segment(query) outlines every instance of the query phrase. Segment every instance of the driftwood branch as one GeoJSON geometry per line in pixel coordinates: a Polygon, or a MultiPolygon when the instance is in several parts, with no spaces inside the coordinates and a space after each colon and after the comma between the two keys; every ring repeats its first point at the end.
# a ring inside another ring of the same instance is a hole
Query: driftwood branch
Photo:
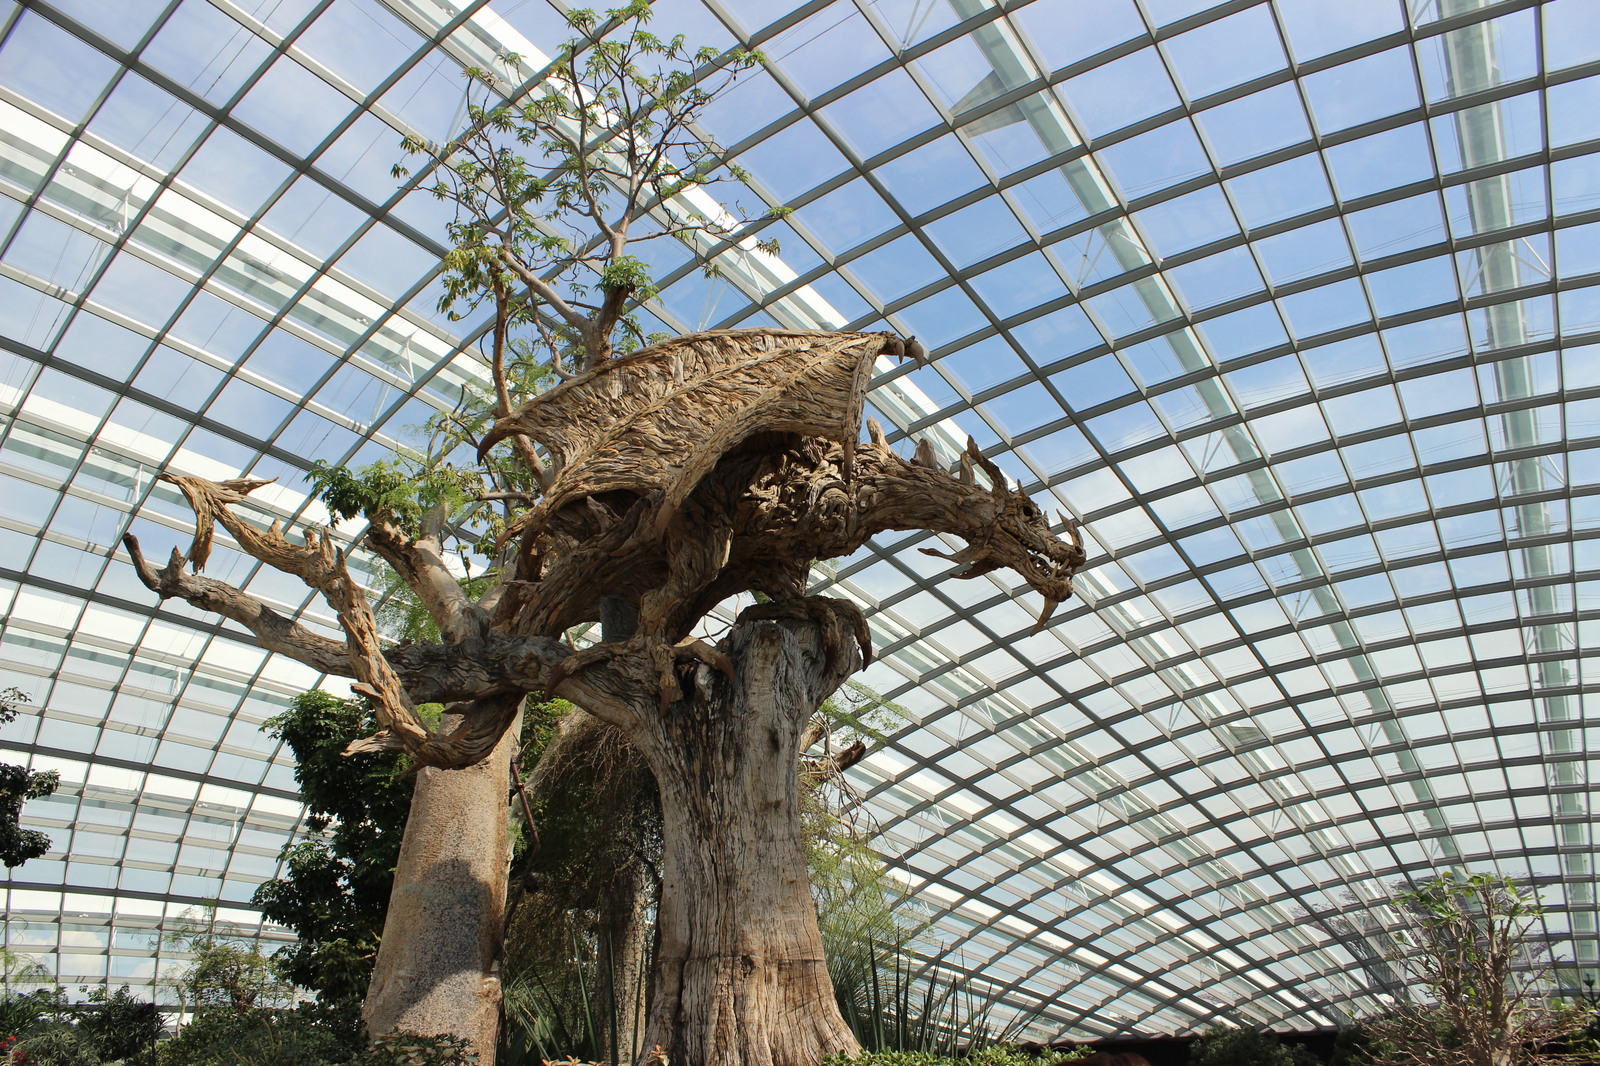
{"type": "Polygon", "coordinates": [[[219,614],[247,627],[263,649],[283,654],[320,672],[352,677],[349,645],[325,637],[281,615],[260,599],[224,582],[185,571],[186,557],[175,548],[166,567],[158,569],[146,559],[135,535],[124,535],[123,542],[141,582],[163,599],[180,599],[201,610],[219,614]]]}
{"type": "Polygon", "coordinates": [[[841,750],[817,756],[802,757],[801,761],[802,771],[807,781],[814,786],[829,782],[839,777],[847,770],[859,762],[868,753],[865,741],[857,740],[841,750]]]}
{"type": "MultiPolygon", "coordinates": [[[[462,717],[462,724],[450,734],[414,742],[413,754],[428,765],[469,765],[486,739],[499,736],[507,696],[515,705],[525,694],[545,691],[554,672],[572,653],[562,641],[546,637],[486,637],[455,643],[407,644],[385,650],[384,658],[412,703],[444,703],[462,717]]],[[[222,615],[247,627],[263,649],[280,653],[323,673],[357,679],[350,645],[330,639],[284,617],[261,600],[229,584],[185,571],[186,556],[175,549],[166,567],[158,568],[145,557],[136,536],[127,534],[123,542],[141,582],[162,598],[179,598],[199,609],[222,615]]],[[[595,709],[609,720],[627,719],[627,703],[640,692],[653,694],[655,688],[644,678],[631,679],[615,671],[599,670],[560,682],[551,693],[595,709]]],[[[358,743],[354,751],[407,746],[399,736],[388,732],[358,743]]]]}
{"type": "MultiPolygon", "coordinates": [[[[217,484],[202,478],[163,474],[160,478],[179,487],[197,515],[197,527],[205,530],[207,551],[213,522],[222,525],[248,555],[300,579],[319,592],[334,611],[348,639],[350,669],[357,680],[352,689],[370,700],[379,723],[411,750],[418,751],[432,736],[383,654],[378,627],[363,589],[350,575],[344,555],[326,528],[306,527],[303,544],[292,544],[283,534],[282,525],[276,521],[264,533],[239,517],[228,505],[242,502],[246,494],[266,482],[217,484]]],[[[198,536],[190,555],[191,562],[203,556],[198,536]]]]}

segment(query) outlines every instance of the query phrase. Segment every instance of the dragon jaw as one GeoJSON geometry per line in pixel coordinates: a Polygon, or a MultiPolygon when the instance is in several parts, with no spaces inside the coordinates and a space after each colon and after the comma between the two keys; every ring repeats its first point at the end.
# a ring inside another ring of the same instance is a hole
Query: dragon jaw
{"type": "Polygon", "coordinates": [[[1076,522],[1062,511],[1059,516],[1066,541],[1054,532],[1046,515],[1021,490],[1013,490],[996,465],[982,455],[975,441],[969,439],[959,478],[965,484],[973,484],[972,467],[974,463],[982,467],[992,482],[991,492],[998,509],[992,521],[974,535],[966,535],[967,545],[953,553],[922,547],[921,552],[964,565],[964,569],[950,576],[962,579],[977,577],[1000,568],[1011,568],[1044,597],[1044,605],[1030,635],[1038,633],[1048,624],[1056,609],[1072,595],[1072,576],[1084,563],[1086,554],[1076,522]]]}

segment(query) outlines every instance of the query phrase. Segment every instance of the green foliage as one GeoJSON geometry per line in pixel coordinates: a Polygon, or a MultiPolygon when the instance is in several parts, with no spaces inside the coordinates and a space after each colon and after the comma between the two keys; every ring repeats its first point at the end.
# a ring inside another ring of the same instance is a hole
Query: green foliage
{"type": "Polygon", "coordinates": [[[461,470],[449,463],[404,456],[393,460],[380,460],[358,470],[332,464],[317,459],[306,476],[334,516],[341,519],[365,518],[377,522],[388,522],[412,534],[418,533],[425,512],[435,507],[451,514],[466,506],[482,484],[478,472],[461,470]]]}
{"type": "Polygon", "coordinates": [[[888,733],[906,724],[905,708],[884,697],[865,684],[854,680],[846,680],[840,688],[821,705],[818,712],[833,739],[843,747],[860,740],[869,744],[882,743],[888,733]]]}
{"type": "Polygon", "coordinates": [[[600,273],[600,285],[603,289],[628,292],[641,300],[653,297],[656,292],[646,263],[634,256],[625,255],[614,258],[604,265],[600,273]]]}
{"type": "Polygon", "coordinates": [[[561,1057],[596,1060],[608,1059],[604,1023],[607,1010],[600,994],[598,969],[604,964],[590,937],[583,934],[572,924],[563,922],[563,930],[568,933],[570,955],[558,966],[545,959],[536,967],[520,968],[504,986],[503,995],[506,1029],[504,1036],[508,1064],[545,1062],[561,1057]]]}
{"type": "Polygon", "coordinates": [[[190,1019],[173,1038],[158,1046],[158,1066],[325,1066],[349,1061],[362,1045],[359,1024],[351,1025],[352,1019],[314,1003],[295,1003],[295,988],[280,976],[270,959],[228,925],[217,921],[213,911],[186,914],[164,940],[189,953],[192,959],[176,981],[190,1019]]]}
{"type": "Polygon", "coordinates": [[[278,977],[269,961],[252,942],[240,936],[230,926],[216,921],[214,908],[200,913],[190,912],[177,921],[164,938],[167,943],[190,954],[190,962],[176,982],[186,1009],[202,1013],[215,1008],[240,1013],[257,1008],[286,1008],[293,1000],[293,988],[278,977]]]}
{"type": "Polygon", "coordinates": [[[404,526],[413,525],[420,511],[412,481],[393,462],[381,460],[358,471],[316,460],[307,476],[332,514],[341,520],[362,517],[372,520],[388,520],[404,526]]]}
{"type": "Polygon", "coordinates": [[[80,1037],[84,1038],[101,1058],[108,1060],[135,1058],[152,1047],[163,1031],[163,1019],[155,1003],[137,998],[125,983],[112,993],[104,986],[83,989],[87,994],[87,1000],[74,1006],[72,1012],[80,1037]]]}
{"type": "MultiPolygon", "coordinates": [[[[477,445],[495,418],[496,398],[468,386],[454,410],[434,413],[417,431],[421,436],[418,448],[356,469],[317,460],[305,476],[335,519],[362,519],[391,526],[412,538],[435,537],[439,551],[455,554],[468,596],[479,597],[498,575],[490,563],[500,552],[496,541],[515,517],[540,491],[535,475],[514,451],[502,445],[478,461],[477,445]]],[[[438,628],[397,575],[385,568],[375,582],[384,598],[379,618],[398,639],[435,640],[438,628]]],[[[530,396],[545,387],[551,374],[535,361],[528,342],[518,339],[510,343],[503,377],[512,396],[530,396]]]]}
{"type": "MultiPolygon", "coordinates": [[[[539,839],[538,851],[519,852],[511,896],[504,974],[509,1063],[532,1062],[564,1056],[610,1059],[611,1019],[639,989],[626,987],[611,940],[620,922],[645,919],[638,896],[654,901],[661,848],[661,817],[655,781],[635,748],[614,728],[585,715],[568,723],[561,721],[571,705],[556,701],[525,713],[523,764],[538,763],[533,804],[539,839]]],[[[631,1049],[618,1049],[619,1060],[631,1061],[631,1049]]]]}
{"type": "Polygon", "coordinates": [[[0,1000],[0,1035],[13,1034],[21,1036],[44,1029],[66,1017],[70,1009],[63,990],[58,987],[34,989],[26,992],[7,993],[0,1000]]]}
{"type": "Polygon", "coordinates": [[[863,1048],[872,1051],[897,1051],[949,1057],[964,1049],[977,1050],[1013,1042],[1032,1019],[1022,1015],[1000,1022],[995,1017],[999,1005],[992,992],[982,991],[974,978],[955,970],[941,971],[938,966],[922,967],[908,945],[883,951],[869,942],[865,948],[865,966],[842,970],[830,964],[841,1014],[863,1048]]]}
{"type": "MultiPolygon", "coordinates": [[[[567,357],[580,368],[622,346],[627,335],[642,341],[638,327],[622,311],[626,302],[647,300],[655,291],[646,264],[625,250],[638,241],[667,237],[687,241],[728,239],[743,223],[721,210],[710,212],[686,193],[718,182],[745,180],[742,170],[725,162],[721,148],[695,134],[693,124],[704,106],[740,73],[762,61],[759,53],[737,49],[723,55],[649,32],[650,5],[642,0],[600,15],[590,9],[569,10],[567,20],[576,35],[558,52],[541,82],[514,102],[508,102],[535,73],[518,54],[501,54],[494,69],[469,68],[468,127],[443,146],[407,136],[401,146],[412,163],[433,172],[421,184],[456,208],[439,309],[459,320],[490,300],[511,329],[532,330],[556,367],[567,357]],[[648,220],[648,233],[632,234],[633,224],[648,220]],[[588,294],[593,287],[602,295],[598,304],[588,294]]],[[[409,176],[409,166],[396,165],[395,176],[409,176]]]]}
{"type": "Polygon", "coordinates": [[[218,1007],[201,1010],[176,1036],[158,1045],[158,1066],[325,1066],[352,1061],[353,1047],[344,1035],[330,1031],[314,1012],[304,1009],[235,1009],[218,1007]]]}
{"type": "Polygon", "coordinates": [[[1588,1012],[1584,1006],[1557,1001],[1543,986],[1550,969],[1540,950],[1527,942],[1527,929],[1541,912],[1536,897],[1505,876],[1486,873],[1466,874],[1449,871],[1395,895],[1395,903],[1409,925],[1395,936],[1399,946],[1394,958],[1420,993],[1419,1001],[1405,999],[1385,1015],[1363,1020],[1370,1061],[1388,1066],[1444,1066],[1530,1066],[1563,1058],[1549,1045],[1580,1030],[1588,1012]]]}
{"type": "Polygon", "coordinates": [[[24,1033],[59,1011],[63,1007],[58,990],[34,989],[27,991],[6,991],[0,998],[0,1035],[24,1033]]]}
{"type": "MultiPolygon", "coordinates": [[[[52,795],[60,783],[57,771],[31,772],[24,766],[0,763],[0,861],[8,868],[13,868],[29,860],[44,855],[50,848],[50,838],[42,832],[20,828],[21,809],[25,801],[52,795]]],[[[0,727],[14,720],[20,712],[20,705],[30,702],[28,696],[19,689],[13,687],[0,690],[0,727]]]]}
{"type": "Polygon", "coordinates": [[[1237,1028],[1218,1025],[1204,1031],[1190,1049],[1190,1063],[1194,1066],[1320,1066],[1320,1061],[1304,1048],[1283,1046],[1274,1033],[1247,1028],[1237,1028]]]}
{"type": "MultiPolygon", "coordinates": [[[[803,778],[809,786],[801,790],[802,824],[806,835],[808,864],[824,951],[841,1012],[866,1046],[923,1046],[931,1039],[901,1031],[912,1024],[908,1003],[902,1002],[893,1024],[874,1014],[886,1000],[905,1000],[912,992],[902,979],[911,968],[913,945],[927,925],[901,883],[892,878],[872,845],[873,827],[858,823],[854,799],[838,776],[816,781],[803,778]]],[[[873,746],[904,722],[904,710],[860,682],[848,681],[819,707],[817,725],[825,730],[835,751],[859,742],[873,746]]]]}
{"type": "Polygon", "coordinates": [[[443,1035],[431,1036],[402,1032],[394,1032],[374,1038],[369,1048],[353,1061],[353,1066],[474,1066],[478,1061],[477,1054],[466,1040],[443,1035]]]}
{"type": "Polygon", "coordinates": [[[64,1004],[60,989],[49,986],[50,974],[37,960],[30,956],[0,947],[0,1037],[23,1033],[38,1024],[43,1018],[57,1014],[64,1004]]]}
{"type": "Polygon", "coordinates": [[[20,1039],[13,1050],[13,1059],[31,1066],[100,1066],[103,1057],[93,1038],[64,1022],[55,1022],[35,1029],[20,1039]]]}
{"type": "Polygon", "coordinates": [[[149,1052],[162,1031],[162,1018],[155,1004],[136,998],[125,984],[113,993],[104,988],[85,989],[87,1000],[71,1004],[61,987],[42,987],[24,992],[14,986],[18,979],[27,983],[45,981],[49,976],[30,958],[4,951],[5,991],[0,997],[0,1034],[11,1037],[13,1057],[8,1057],[0,1046],[0,1062],[25,1062],[32,1066],[99,1066],[102,1062],[151,1063],[149,1052]]]}
{"type": "Polygon", "coordinates": [[[283,740],[295,754],[295,777],[308,810],[308,827],[314,835],[286,846],[281,855],[287,865],[284,876],[259,886],[252,901],[267,918],[295,930],[298,943],[281,949],[274,958],[282,974],[297,985],[314,990],[323,1006],[353,1014],[365,993],[381,934],[413,785],[404,758],[393,752],[342,754],[347,743],[376,731],[377,723],[363,701],[337,699],[317,689],[295,696],[288,710],[265,723],[270,734],[283,740]]]}

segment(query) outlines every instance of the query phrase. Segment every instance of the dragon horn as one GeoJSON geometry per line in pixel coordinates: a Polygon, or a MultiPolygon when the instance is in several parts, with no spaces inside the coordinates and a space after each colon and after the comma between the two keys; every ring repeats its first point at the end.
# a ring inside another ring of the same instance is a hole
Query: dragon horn
{"type": "Polygon", "coordinates": [[[1039,618],[1029,635],[1036,635],[1045,628],[1053,614],[1062,601],[1046,595],[1039,618]]]}
{"type": "Polygon", "coordinates": [[[982,455],[981,451],[974,438],[969,436],[966,452],[978,465],[982,467],[991,480],[991,492],[997,496],[1005,496],[1010,492],[1006,478],[994,463],[982,455]]]}
{"type": "Polygon", "coordinates": [[[1075,547],[1082,551],[1083,544],[1078,523],[1064,511],[1057,511],[1064,529],[1072,541],[1075,547]]]}

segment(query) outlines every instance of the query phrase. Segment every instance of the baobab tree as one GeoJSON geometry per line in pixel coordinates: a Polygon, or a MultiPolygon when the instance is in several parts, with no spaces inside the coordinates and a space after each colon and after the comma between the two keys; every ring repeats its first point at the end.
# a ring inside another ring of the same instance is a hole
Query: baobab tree
{"type": "Polygon", "coordinates": [[[664,844],[653,991],[642,1044],[688,1066],[813,1066],[824,1054],[858,1049],[834,1004],[807,879],[795,772],[808,724],[825,698],[871,658],[868,626],[851,602],[805,593],[813,561],[847,555],[884,530],[936,530],[966,541],[948,554],[967,578],[1010,567],[1045,598],[1039,626],[1068,595],[1084,549],[1063,515],[1067,537],[972,444],[949,470],[925,447],[902,459],[871,419],[860,442],[867,383],[879,356],[921,357],[920,344],[889,334],[774,329],[705,331],[646,345],[627,313],[652,291],[632,243],[663,235],[703,245],[736,237],[729,215],[705,206],[704,186],[736,175],[691,125],[717,80],[757,60],[747,54],[719,57],[648,35],[642,3],[599,24],[585,12],[572,17],[581,36],[561,53],[536,96],[518,106],[493,102],[503,83],[489,72],[472,72],[486,95],[471,107],[472,129],[449,145],[406,144],[438,176],[434,191],[457,207],[446,297],[458,310],[481,302],[494,314],[484,351],[492,384],[482,418],[447,419],[448,431],[477,450],[474,470],[426,462],[399,480],[393,470],[320,472],[334,514],[366,518],[365,540],[438,624],[439,641],[387,646],[341,544],[323,528],[297,539],[245,516],[254,480],[215,482],[168,472],[197,514],[194,542],[158,569],[131,536],[124,541],[147,587],[244,624],[263,646],[354,682],[384,728],[353,748],[402,747],[425,771],[418,785],[365,1017],[370,1028],[462,1033],[492,1054],[498,993],[494,964],[505,890],[505,768],[518,711],[529,694],[564,698],[624,733],[656,776],[664,844]],[[322,637],[240,590],[199,574],[219,524],[243,551],[316,588],[336,615],[344,638],[322,637]],[[445,541],[466,531],[477,538],[481,559],[470,583],[446,563],[445,541]],[[717,605],[760,592],[715,644],[696,634],[717,605]],[[604,640],[578,649],[567,634],[605,619],[604,640]],[[416,710],[423,702],[447,705],[443,724],[430,727],[416,710]],[[515,148],[543,151],[530,163],[515,148]]]}

